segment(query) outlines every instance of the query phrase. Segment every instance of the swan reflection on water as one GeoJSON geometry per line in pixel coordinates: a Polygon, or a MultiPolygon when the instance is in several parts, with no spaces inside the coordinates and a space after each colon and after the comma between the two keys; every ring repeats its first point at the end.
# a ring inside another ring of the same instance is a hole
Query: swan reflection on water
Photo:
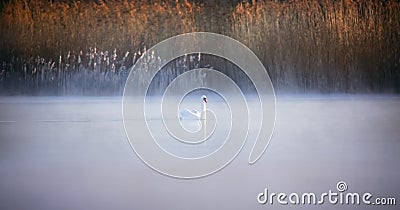
{"type": "Polygon", "coordinates": [[[183,128],[189,132],[193,133],[201,131],[202,127],[202,122],[200,122],[204,120],[182,120],[181,118],[181,124],[183,128]]]}

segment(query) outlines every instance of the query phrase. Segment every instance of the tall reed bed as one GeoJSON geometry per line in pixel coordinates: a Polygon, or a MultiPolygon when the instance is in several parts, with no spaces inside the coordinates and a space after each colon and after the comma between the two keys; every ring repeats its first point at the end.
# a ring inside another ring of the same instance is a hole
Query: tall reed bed
{"type": "MultiPolygon", "coordinates": [[[[139,52],[166,38],[182,33],[198,31],[207,31],[225,34],[241,41],[253,50],[267,68],[278,91],[303,92],[400,92],[400,23],[400,2],[393,0],[384,1],[372,0],[359,1],[343,0],[313,0],[309,1],[301,0],[279,1],[260,0],[231,4],[222,4],[217,1],[207,1],[202,4],[187,0],[166,1],[162,0],[140,1],[117,0],[105,1],[73,1],[69,2],[34,0],[12,0],[1,10],[0,23],[0,59],[3,63],[0,75],[3,87],[9,87],[11,83],[18,87],[26,86],[23,78],[36,77],[25,72],[34,72],[35,66],[30,63],[38,57],[44,59],[44,63],[54,63],[55,69],[62,72],[55,76],[58,84],[62,74],[77,75],[75,79],[82,77],[88,78],[103,74],[109,74],[118,79],[120,71],[113,69],[112,65],[103,64],[101,69],[94,68],[90,58],[82,54],[93,54],[94,48],[99,52],[108,52],[107,56],[95,55],[103,59],[113,53],[119,56],[114,60],[122,60],[127,52],[130,62],[126,64],[126,68],[132,65],[139,52]],[[67,68],[67,63],[59,60],[76,58],[67,68]],[[85,60],[78,65],[78,57],[85,60]]],[[[118,83],[109,84],[103,81],[112,90],[120,90],[124,80],[121,76],[118,83]]],[[[51,80],[45,80],[38,85],[38,89],[51,80]]],[[[65,88],[62,81],[55,89],[65,88]]]]}
{"type": "Polygon", "coordinates": [[[19,94],[38,95],[100,95],[110,95],[122,93],[124,83],[129,73],[129,69],[138,58],[137,53],[131,54],[128,52],[119,56],[116,51],[111,52],[105,51],[99,51],[95,47],[83,53],[73,54],[70,51],[65,57],[61,56],[57,60],[43,58],[39,56],[26,59],[19,57],[14,57],[8,62],[3,62],[1,66],[0,79],[0,94],[15,95],[19,94]]]}
{"type": "Polygon", "coordinates": [[[181,2],[147,1],[130,1],[126,0],[118,1],[71,1],[67,3],[62,1],[53,1],[35,0],[31,1],[25,0],[14,0],[5,6],[1,14],[2,57],[13,55],[18,55],[25,57],[40,55],[49,58],[55,58],[61,54],[65,55],[70,51],[77,52],[94,47],[103,50],[111,50],[115,48],[122,52],[143,49],[146,45],[151,46],[164,39],[181,33],[195,31],[194,18],[194,13],[201,9],[186,1],[181,2]]]}
{"type": "Polygon", "coordinates": [[[388,90],[399,91],[400,79],[400,56],[398,47],[400,43],[400,3],[395,1],[377,1],[373,0],[361,1],[331,1],[327,0],[311,1],[298,1],[281,3],[269,1],[255,1],[251,3],[239,4],[233,13],[234,24],[232,26],[232,36],[244,42],[254,50],[270,70],[274,81],[277,86],[282,88],[297,89],[308,91],[319,90],[323,87],[329,87],[328,91],[339,91],[388,90]]]}

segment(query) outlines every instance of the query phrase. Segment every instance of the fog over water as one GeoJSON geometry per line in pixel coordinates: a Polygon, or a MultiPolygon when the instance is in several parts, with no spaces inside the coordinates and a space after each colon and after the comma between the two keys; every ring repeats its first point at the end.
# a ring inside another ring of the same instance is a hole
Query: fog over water
{"type": "MultiPolygon", "coordinates": [[[[340,181],[345,181],[348,186],[348,192],[370,192],[375,196],[399,198],[400,190],[398,179],[400,172],[398,161],[400,157],[400,132],[398,128],[400,121],[400,97],[391,95],[278,95],[276,109],[276,126],[272,140],[263,157],[253,165],[248,165],[247,160],[255,138],[250,138],[237,158],[223,170],[205,178],[190,180],[175,179],[159,174],[145,165],[132,151],[124,131],[121,110],[121,97],[1,97],[0,105],[0,209],[209,209],[264,209],[268,208],[339,209],[377,209],[379,206],[351,205],[292,205],[282,206],[278,204],[264,206],[257,203],[256,195],[266,188],[275,193],[308,192],[321,193],[336,189],[336,184],[340,181]]],[[[224,109],[223,100],[213,100],[214,96],[209,96],[210,107],[224,109]]],[[[204,151],[212,150],[217,144],[204,144],[204,151]]],[[[198,98],[194,98],[186,104],[196,108],[198,98]]],[[[387,210],[395,207],[386,206],[387,210]]]]}

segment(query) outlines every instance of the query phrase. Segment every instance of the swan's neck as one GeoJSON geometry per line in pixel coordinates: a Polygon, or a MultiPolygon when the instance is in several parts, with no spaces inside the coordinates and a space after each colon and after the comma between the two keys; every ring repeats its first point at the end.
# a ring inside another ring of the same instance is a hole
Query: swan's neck
{"type": "Polygon", "coordinates": [[[201,115],[201,119],[206,119],[206,102],[203,102],[202,105],[201,115]]]}

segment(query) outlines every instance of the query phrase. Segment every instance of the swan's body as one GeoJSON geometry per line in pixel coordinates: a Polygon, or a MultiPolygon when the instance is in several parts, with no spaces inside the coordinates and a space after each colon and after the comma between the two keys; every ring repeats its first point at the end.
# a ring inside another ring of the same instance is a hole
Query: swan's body
{"type": "Polygon", "coordinates": [[[180,111],[179,115],[180,119],[189,120],[196,120],[205,119],[206,106],[207,100],[205,95],[203,95],[202,98],[202,110],[201,112],[196,110],[197,109],[188,110],[190,109],[185,109],[180,111]]]}
{"type": "Polygon", "coordinates": [[[198,111],[194,109],[193,110],[185,109],[180,111],[180,118],[182,119],[186,119],[197,120],[201,118],[201,112],[198,111]]]}

